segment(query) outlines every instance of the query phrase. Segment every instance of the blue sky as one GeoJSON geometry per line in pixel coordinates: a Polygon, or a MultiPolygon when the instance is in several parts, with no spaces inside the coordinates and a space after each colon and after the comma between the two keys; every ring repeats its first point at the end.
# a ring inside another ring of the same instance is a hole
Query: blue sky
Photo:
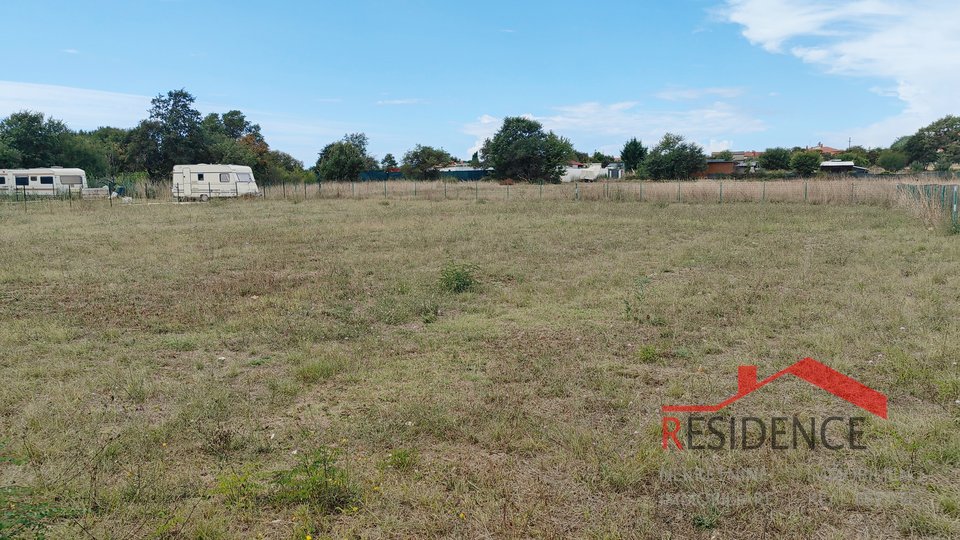
{"type": "Polygon", "coordinates": [[[607,1],[490,1],[477,4],[434,0],[225,2],[204,0],[5,1],[0,18],[32,32],[0,44],[0,117],[25,108],[46,112],[81,130],[106,125],[131,127],[146,116],[150,97],[182,86],[195,95],[202,113],[240,109],[262,126],[271,145],[313,165],[318,149],[348,132],[367,132],[372,153],[401,155],[415,144],[439,146],[464,159],[497,129],[503,116],[530,115],[573,141],[578,150],[615,152],[633,135],[652,145],[666,131],[678,132],[712,150],[823,144],[843,148],[852,137],[853,143],[880,147],[945,114],[956,113],[954,93],[960,81],[960,39],[953,25],[960,19],[960,3],[953,0],[693,0],[669,2],[607,1]]]}

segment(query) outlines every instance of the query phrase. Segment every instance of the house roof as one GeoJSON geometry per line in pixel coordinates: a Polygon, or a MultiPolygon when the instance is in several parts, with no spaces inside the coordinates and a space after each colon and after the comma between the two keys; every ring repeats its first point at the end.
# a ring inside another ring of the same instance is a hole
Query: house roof
{"type": "Polygon", "coordinates": [[[855,167],[855,161],[846,161],[832,160],[828,161],[821,162],[820,167],[855,167]]]}

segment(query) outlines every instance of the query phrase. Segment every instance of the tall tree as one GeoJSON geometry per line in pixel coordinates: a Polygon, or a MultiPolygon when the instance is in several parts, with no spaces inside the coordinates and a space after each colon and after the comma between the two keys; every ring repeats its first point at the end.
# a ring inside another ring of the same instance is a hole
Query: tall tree
{"type": "Polygon", "coordinates": [[[620,155],[626,169],[632,171],[638,171],[647,155],[648,149],[643,145],[641,141],[634,137],[625,143],[620,155]]]}
{"type": "Polygon", "coordinates": [[[705,170],[707,166],[703,149],[699,145],[685,141],[683,137],[676,134],[666,133],[656,147],[651,150],[644,162],[645,171],[653,180],[680,179],[688,179],[705,170]]]}
{"type": "Polygon", "coordinates": [[[206,161],[209,155],[208,148],[201,129],[201,115],[193,106],[196,98],[184,89],[170,91],[165,95],[159,95],[152,100],[149,112],[149,120],[141,122],[135,139],[140,151],[145,153],[143,163],[150,177],[155,180],[169,176],[175,164],[187,164],[206,161]]]}
{"type": "Polygon", "coordinates": [[[487,164],[493,167],[494,178],[533,181],[559,182],[565,162],[572,157],[574,151],[571,142],[551,132],[545,132],[539,122],[524,117],[507,117],[494,137],[486,140],[483,146],[482,153],[487,164]]]}
{"type": "Polygon", "coordinates": [[[453,159],[451,155],[442,149],[419,145],[404,154],[402,161],[401,169],[405,177],[419,179],[434,179],[439,177],[439,173],[437,169],[449,164],[453,159]]]}
{"type": "Polygon", "coordinates": [[[766,171],[785,171],[790,170],[791,151],[782,147],[775,147],[773,148],[768,148],[763,152],[759,158],[759,166],[766,171]]]}
{"type": "Polygon", "coordinates": [[[819,168],[823,158],[819,152],[815,151],[804,151],[797,152],[792,155],[790,163],[791,168],[799,175],[804,177],[813,175],[819,168]]]}
{"type": "Polygon", "coordinates": [[[399,166],[395,158],[392,153],[387,153],[381,161],[380,165],[382,170],[386,171],[391,172],[398,168],[399,166]]]}
{"type": "Polygon", "coordinates": [[[960,157],[960,117],[949,115],[918,130],[904,145],[904,149],[911,161],[916,161],[926,164],[932,163],[942,159],[946,159],[956,162],[960,157]]]}

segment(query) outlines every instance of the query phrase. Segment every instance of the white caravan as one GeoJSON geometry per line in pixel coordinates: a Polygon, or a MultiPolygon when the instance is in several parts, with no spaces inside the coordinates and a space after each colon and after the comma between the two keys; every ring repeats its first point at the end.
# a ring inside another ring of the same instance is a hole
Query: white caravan
{"type": "Polygon", "coordinates": [[[49,167],[49,168],[17,169],[0,169],[0,194],[53,195],[70,193],[82,197],[83,191],[88,190],[85,170],[74,168],[49,167]]]}
{"type": "Polygon", "coordinates": [[[259,190],[250,167],[237,165],[224,165],[198,164],[196,165],[175,165],[173,171],[172,195],[178,199],[198,199],[205,202],[211,198],[255,196],[260,194],[259,190]]]}

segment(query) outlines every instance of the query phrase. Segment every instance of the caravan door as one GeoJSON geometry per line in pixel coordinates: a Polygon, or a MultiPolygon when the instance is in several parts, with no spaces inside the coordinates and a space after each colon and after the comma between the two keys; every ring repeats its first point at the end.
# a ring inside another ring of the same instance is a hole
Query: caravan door
{"type": "Polygon", "coordinates": [[[191,172],[189,168],[184,168],[182,171],[181,192],[181,196],[188,198],[192,196],[192,183],[191,172]]]}

